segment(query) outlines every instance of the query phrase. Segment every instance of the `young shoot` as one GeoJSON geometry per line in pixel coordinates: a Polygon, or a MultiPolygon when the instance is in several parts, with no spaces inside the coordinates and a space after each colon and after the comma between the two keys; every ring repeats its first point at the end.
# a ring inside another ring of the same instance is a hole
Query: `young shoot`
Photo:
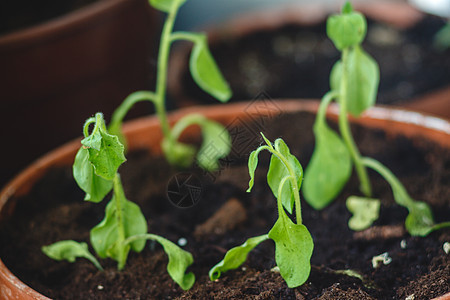
{"type": "Polygon", "coordinates": [[[380,206],[379,200],[371,198],[372,194],[367,168],[373,169],[382,175],[391,186],[394,194],[395,201],[409,210],[409,214],[405,222],[406,228],[411,235],[425,236],[432,231],[448,226],[450,222],[435,224],[432,215],[431,210],[427,204],[413,200],[408,194],[397,178],[385,167],[380,163],[372,159],[362,157],[353,139],[348,118],[348,114],[358,117],[367,109],[375,104],[379,80],[379,67],[375,60],[363,50],[361,45],[366,34],[367,26],[365,17],[360,13],[353,11],[351,3],[347,2],[343,6],[341,14],[330,16],[327,21],[327,34],[341,54],[341,58],[333,67],[330,76],[331,91],[324,96],[321,102],[313,129],[316,140],[315,148],[310,162],[305,173],[304,193],[305,199],[314,209],[322,209],[334,200],[348,181],[354,166],[360,182],[360,189],[364,196],[352,196],[347,199],[347,207],[354,215],[349,221],[349,227],[354,230],[362,230],[368,228],[378,217],[380,206]],[[340,136],[326,124],[326,109],[333,100],[339,104],[339,115],[338,124],[340,136]]]}
{"type": "Polygon", "coordinates": [[[165,105],[167,76],[170,47],[176,41],[189,41],[194,44],[190,59],[190,71],[195,82],[205,91],[220,101],[225,102],[231,98],[232,93],[227,82],[222,75],[208,47],[206,35],[198,33],[184,32],[173,32],[173,27],[179,9],[187,0],[149,0],[150,4],[157,9],[168,14],[161,35],[157,66],[156,91],[138,91],[129,95],[113,114],[109,129],[111,133],[120,136],[121,127],[124,117],[134,104],[141,101],[148,101],[153,103],[162,128],[163,138],[161,145],[164,154],[169,163],[178,167],[185,168],[190,167],[195,160],[200,167],[208,171],[215,170],[219,167],[218,161],[229,153],[231,145],[231,139],[227,131],[221,124],[207,119],[201,115],[197,114],[188,115],[181,119],[171,128],[167,116],[165,105]],[[178,141],[184,130],[191,125],[197,125],[202,129],[203,141],[198,152],[195,147],[178,141]]]}
{"type": "Polygon", "coordinates": [[[281,275],[289,287],[293,288],[301,285],[308,279],[311,267],[310,262],[313,250],[313,240],[308,230],[302,223],[300,199],[299,191],[302,183],[303,173],[302,167],[283,140],[279,138],[273,144],[262,135],[266,144],[261,146],[250,154],[248,165],[250,177],[248,192],[252,189],[254,182],[254,176],[258,161],[258,154],[265,149],[271,153],[271,158],[267,177],[267,181],[277,201],[278,219],[268,234],[250,238],[241,245],[233,248],[228,251],[223,259],[210,270],[209,275],[211,280],[219,279],[223,272],[238,268],[246,259],[250,251],[265,240],[272,239],[275,243],[275,259],[281,275]],[[286,212],[293,213],[295,207],[296,224],[292,221],[286,212]]]}
{"type": "MultiPolygon", "coordinates": [[[[138,205],[126,199],[119,174],[118,169],[126,160],[124,154],[124,147],[116,136],[108,134],[102,113],[97,113],[95,117],[88,119],[84,126],[84,138],[81,142],[81,146],[75,158],[73,169],[73,176],[80,188],[86,193],[85,200],[96,203],[102,202],[111,190],[113,195],[106,207],[105,216],[103,220],[90,231],[90,242],[97,255],[101,258],[110,258],[117,261],[119,270],[124,269],[129,251],[141,252],[144,248],[147,240],[154,240],[161,244],[169,257],[169,261],[167,269],[171,277],[184,289],[189,289],[196,279],[192,273],[185,274],[186,270],[193,262],[193,256],[188,252],[183,250],[173,243],[159,236],[147,233],[147,222],[138,205]],[[94,124],[93,130],[89,134],[89,127],[94,124]]],[[[89,259],[99,270],[103,270],[100,263],[89,251],[86,243],[81,243],[71,240],[66,240],[42,247],[42,251],[51,258],[58,260],[67,260],[73,263],[77,257],[89,259]]]]}

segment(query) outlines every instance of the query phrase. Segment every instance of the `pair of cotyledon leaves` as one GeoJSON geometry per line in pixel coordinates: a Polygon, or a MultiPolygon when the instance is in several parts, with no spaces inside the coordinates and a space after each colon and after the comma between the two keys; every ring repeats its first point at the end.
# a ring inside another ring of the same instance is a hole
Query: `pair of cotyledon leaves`
{"type": "Polygon", "coordinates": [[[295,194],[299,197],[299,191],[302,183],[303,171],[301,166],[297,159],[291,154],[288,147],[282,139],[277,139],[273,147],[269,146],[270,142],[264,138],[268,146],[261,146],[250,154],[248,165],[250,178],[248,193],[252,189],[254,182],[254,175],[258,162],[258,156],[261,151],[265,149],[272,153],[267,179],[269,185],[277,200],[278,211],[279,215],[278,219],[268,234],[250,238],[241,245],[230,249],[226,254],[223,260],[213,267],[209,273],[211,281],[219,278],[223,272],[238,268],[246,259],[250,251],[262,242],[268,239],[272,239],[275,243],[275,259],[281,275],[284,279],[289,287],[293,288],[301,285],[306,281],[309,276],[310,270],[310,260],[313,249],[313,240],[307,228],[302,224],[295,224],[286,214],[285,209],[291,213],[295,203],[295,194]]]}

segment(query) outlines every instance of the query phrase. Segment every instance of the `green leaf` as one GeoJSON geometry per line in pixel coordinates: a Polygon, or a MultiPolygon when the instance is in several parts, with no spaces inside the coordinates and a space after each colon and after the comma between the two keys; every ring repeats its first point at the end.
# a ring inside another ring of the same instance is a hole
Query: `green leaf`
{"type": "Polygon", "coordinates": [[[169,13],[173,8],[175,6],[179,7],[187,1],[185,0],[149,0],[150,4],[155,8],[164,12],[169,13]]]}
{"type": "Polygon", "coordinates": [[[216,280],[220,278],[221,274],[229,270],[236,269],[245,262],[250,251],[251,251],[258,245],[269,238],[267,234],[259,236],[250,238],[245,242],[241,245],[228,250],[223,260],[214,266],[209,272],[209,276],[212,281],[216,280]]]}
{"type": "Polygon", "coordinates": [[[167,270],[172,279],[184,290],[190,289],[193,285],[195,281],[195,275],[191,272],[186,274],[186,270],[193,262],[193,258],[192,254],[182,249],[178,246],[172,242],[162,237],[156,235],[152,235],[153,239],[155,240],[163,246],[164,250],[168,256],[169,260],[167,267],[167,270]]]}
{"type": "Polygon", "coordinates": [[[227,156],[231,149],[231,138],[228,132],[224,126],[214,121],[205,119],[199,124],[202,130],[203,141],[197,155],[197,161],[200,167],[208,171],[213,171],[219,169],[219,160],[227,156]]]}
{"type": "Polygon", "coordinates": [[[316,140],[315,148],[309,164],[306,169],[304,178],[303,188],[303,192],[305,199],[314,209],[318,210],[327,206],[340,192],[350,177],[352,169],[352,164],[350,155],[346,146],[339,136],[327,126],[324,120],[318,120],[314,127],[314,132],[316,140]]]}
{"type": "Polygon", "coordinates": [[[124,154],[124,146],[119,141],[118,137],[110,135],[103,130],[100,130],[82,141],[83,145],[88,148],[89,154],[89,160],[92,164],[94,166],[95,174],[102,177],[107,180],[112,180],[116,174],[120,165],[126,161],[124,154]],[[98,148],[96,144],[100,144],[98,148]]]}
{"type": "Polygon", "coordinates": [[[279,209],[279,218],[271,230],[268,235],[270,239],[274,240],[276,246],[275,255],[277,266],[279,267],[281,275],[286,282],[288,287],[292,288],[300,286],[308,279],[311,267],[310,262],[314,246],[312,238],[309,232],[305,226],[301,224],[294,224],[283,211],[279,209]]]}
{"type": "Polygon", "coordinates": [[[366,34],[367,29],[367,25],[365,17],[361,13],[352,11],[350,12],[344,9],[344,13],[340,15],[333,15],[328,18],[327,23],[327,33],[328,37],[332,40],[337,49],[341,51],[346,48],[358,45],[363,41],[366,34]]]}
{"type": "Polygon", "coordinates": [[[254,175],[257,167],[258,161],[258,155],[261,150],[257,149],[259,150],[256,150],[252,151],[249,157],[248,164],[249,174],[250,176],[249,187],[246,192],[250,192],[254,184],[254,175]]]}
{"type": "Polygon", "coordinates": [[[129,201],[124,198],[119,200],[121,207],[120,216],[117,211],[116,198],[116,191],[112,200],[107,204],[105,217],[100,223],[91,230],[91,243],[97,254],[102,258],[109,257],[119,262],[125,262],[131,245],[131,249],[136,252],[142,251],[145,245],[145,241],[136,241],[124,247],[122,243],[124,239],[134,235],[143,234],[147,232],[147,222],[140,209],[135,203],[129,201]],[[121,228],[123,228],[123,238],[121,238],[121,228]]]}
{"type": "MultiPolygon", "coordinates": [[[[373,106],[376,100],[379,81],[379,67],[376,61],[365,52],[361,47],[357,46],[350,50],[349,53],[347,63],[348,78],[347,83],[347,108],[350,113],[355,116],[359,116],[367,109],[373,106]]],[[[343,69],[342,61],[338,61],[334,66],[331,72],[330,79],[331,90],[339,91],[341,87],[341,81],[343,69]]]]}
{"type": "Polygon", "coordinates": [[[164,138],[161,144],[162,149],[165,156],[168,162],[172,165],[177,166],[181,168],[187,168],[191,166],[194,160],[196,150],[194,146],[182,143],[169,138],[164,138]]]}
{"type": "Polygon", "coordinates": [[[434,230],[435,225],[431,209],[425,202],[415,201],[413,205],[408,206],[409,213],[407,217],[405,222],[405,226],[409,233],[413,236],[420,236],[424,237],[434,230]]]}
{"type": "Polygon", "coordinates": [[[190,70],[194,80],[203,90],[222,102],[228,101],[232,95],[231,89],[220,71],[208,47],[206,36],[202,35],[199,35],[194,44],[190,59],[190,70]]]}
{"type": "Polygon", "coordinates": [[[380,202],[378,199],[367,198],[363,197],[352,196],[347,199],[346,204],[347,208],[353,215],[350,219],[348,223],[349,228],[356,231],[360,231],[366,229],[371,226],[374,221],[378,219],[379,216],[380,202]]]}
{"type": "Polygon", "coordinates": [[[49,257],[59,261],[66,260],[72,263],[75,262],[76,258],[85,258],[91,261],[98,269],[103,270],[100,264],[96,258],[89,252],[87,243],[79,243],[75,241],[71,240],[63,240],[50,245],[42,247],[42,251],[49,257]]]}
{"type": "Polygon", "coordinates": [[[293,171],[297,185],[294,188],[290,180],[282,187],[281,198],[282,204],[289,213],[292,213],[294,205],[295,199],[294,193],[299,193],[302,182],[303,174],[303,169],[296,157],[291,154],[288,147],[282,139],[277,139],[274,144],[275,148],[284,158],[289,166],[286,166],[276,155],[272,155],[267,176],[267,181],[275,197],[279,198],[279,185],[284,177],[291,176],[288,167],[293,171]]]}
{"type": "Polygon", "coordinates": [[[113,186],[113,182],[100,177],[95,174],[93,165],[89,161],[89,153],[87,149],[81,147],[77,153],[74,163],[73,168],[73,175],[75,180],[80,188],[86,193],[85,200],[97,203],[101,202],[104,198],[111,190],[113,186]]]}

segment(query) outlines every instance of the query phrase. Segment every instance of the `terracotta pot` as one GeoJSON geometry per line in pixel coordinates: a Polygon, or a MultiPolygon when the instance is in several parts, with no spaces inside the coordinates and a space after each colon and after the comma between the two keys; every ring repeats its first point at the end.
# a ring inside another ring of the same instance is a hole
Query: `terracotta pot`
{"type": "Polygon", "coordinates": [[[135,90],[148,88],[153,78],[149,63],[152,51],[156,47],[153,40],[157,25],[154,12],[146,0],[100,0],[68,14],[41,24],[0,36],[0,109],[2,113],[0,124],[3,140],[14,146],[1,148],[2,157],[9,157],[3,161],[0,176],[0,185],[20,169],[39,156],[60,144],[79,135],[79,126],[88,115],[100,109],[108,116],[127,95],[135,90]],[[15,128],[7,132],[6,128],[15,128]]]}
{"type": "MultiPolygon", "coordinates": [[[[420,137],[450,149],[450,122],[440,119],[409,111],[379,107],[375,107],[366,112],[360,119],[351,121],[365,127],[380,129],[386,131],[388,135],[404,135],[410,137],[420,137]]],[[[195,107],[183,109],[170,114],[169,121],[174,122],[186,114],[194,112],[202,114],[227,126],[238,120],[242,122],[253,120],[260,117],[272,117],[277,114],[292,112],[308,112],[315,113],[320,102],[312,100],[282,100],[284,101],[252,102],[244,102],[226,105],[195,107]]],[[[41,178],[52,168],[59,166],[67,166],[72,164],[76,153],[80,145],[80,139],[77,139],[49,153],[36,161],[6,185],[0,193],[0,220],[13,212],[15,199],[28,193],[36,182],[41,178]]],[[[158,119],[154,117],[143,118],[128,122],[124,125],[124,132],[128,141],[129,151],[146,149],[156,154],[161,153],[160,144],[162,136],[158,119]]],[[[0,299],[48,299],[24,284],[8,270],[0,259],[0,299]]],[[[192,138],[199,135],[198,128],[189,127],[183,138],[192,138]]],[[[337,119],[338,110],[336,106],[331,106],[328,112],[328,118],[337,119]]],[[[445,295],[443,299],[450,299],[450,293],[445,295]]]]}
{"type": "MultiPolygon", "coordinates": [[[[264,83],[264,73],[283,73],[281,66],[286,66],[287,60],[283,62],[280,56],[279,67],[271,54],[269,62],[265,53],[265,47],[270,48],[273,41],[267,39],[267,46],[261,44],[262,49],[251,48],[245,53],[246,57],[253,53],[255,58],[253,64],[260,64],[265,65],[249,75],[239,65],[244,58],[231,54],[236,63],[229,67],[231,59],[224,62],[217,61],[224,71],[228,70],[230,74],[231,89],[235,85],[241,98],[231,99],[237,101],[250,98],[269,97],[277,98],[282,97],[319,97],[327,91],[329,71],[332,66],[325,55],[320,54],[314,58],[314,62],[307,65],[305,73],[313,66],[323,65],[319,73],[309,76],[307,82],[295,81],[286,75],[275,78],[276,82],[264,83]],[[305,85],[305,89],[292,91],[280,91],[279,86],[286,86],[282,81],[288,81],[295,85],[305,85]],[[247,86],[244,94],[242,79],[247,77],[249,83],[256,82],[256,87],[251,91],[247,86]],[[323,93],[312,95],[301,94],[307,89],[324,89],[323,93]],[[269,90],[274,90],[274,95],[269,90]]],[[[218,45],[233,45],[240,39],[249,36],[279,31],[284,27],[293,25],[303,29],[305,34],[318,28],[312,28],[323,23],[328,15],[339,10],[338,4],[322,3],[289,3],[270,10],[257,10],[238,15],[222,23],[212,23],[204,26],[204,30],[208,35],[211,48],[218,45]]],[[[169,83],[169,92],[173,97],[176,107],[183,107],[194,105],[216,103],[214,99],[196,87],[190,75],[187,63],[191,48],[191,44],[181,44],[174,52],[171,61],[169,83]]],[[[402,30],[411,29],[424,19],[425,14],[421,13],[405,2],[387,1],[354,1],[355,9],[364,13],[366,17],[391,28],[402,30]]],[[[443,87],[425,92],[428,95],[417,95],[407,96],[400,102],[398,97],[387,96],[396,100],[392,104],[450,119],[450,105],[449,82],[443,87]]],[[[383,71],[390,69],[391,62],[382,63],[383,55],[378,52],[381,71],[381,86],[385,86],[392,95],[394,88],[390,78],[383,77],[383,71]]],[[[413,89],[404,78],[405,84],[401,86],[396,82],[396,86],[408,95],[413,89]]],[[[249,47],[249,43],[257,38],[257,36],[238,45],[249,47]]],[[[291,62],[299,68],[306,64],[291,62]]],[[[336,59],[331,59],[333,64],[338,58],[337,51],[331,46],[336,53],[336,59]]],[[[325,26],[321,26],[322,32],[325,36],[325,26]]],[[[226,51],[221,51],[222,57],[226,56],[226,51]]]]}

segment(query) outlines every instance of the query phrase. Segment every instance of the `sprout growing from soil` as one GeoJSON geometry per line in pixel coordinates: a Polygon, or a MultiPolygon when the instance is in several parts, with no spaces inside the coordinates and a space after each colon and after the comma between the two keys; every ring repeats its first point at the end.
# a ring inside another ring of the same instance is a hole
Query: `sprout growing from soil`
{"type": "Polygon", "coordinates": [[[435,224],[430,207],[426,203],[417,201],[411,198],[404,187],[391,171],[379,162],[370,158],[362,157],[354,141],[349,124],[348,113],[357,118],[366,110],[375,104],[379,80],[379,68],[376,62],[361,46],[367,31],[367,25],[365,17],[360,13],[354,11],[351,3],[347,2],[343,6],[341,14],[330,16],[327,21],[327,34],[341,54],[341,58],[334,66],[330,75],[331,90],[322,99],[313,129],[316,141],[315,148],[310,162],[305,172],[305,181],[303,190],[306,201],[315,209],[322,209],[332,202],[341,191],[349,179],[354,166],[359,179],[362,196],[348,198],[347,207],[354,215],[349,222],[349,227],[354,230],[362,230],[368,228],[377,219],[380,206],[379,199],[372,199],[372,189],[366,168],[373,169],[383,177],[391,186],[395,201],[409,210],[405,223],[405,227],[411,235],[424,236],[435,230],[450,226],[450,222],[435,224]],[[339,105],[339,135],[326,124],[326,111],[328,106],[334,99],[339,105]]]}
{"type": "Polygon", "coordinates": [[[302,223],[300,196],[299,192],[302,183],[303,173],[302,167],[296,158],[290,152],[289,148],[282,139],[277,139],[273,144],[262,135],[266,144],[261,146],[250,154],[248,165],[250,177],[248,192],[250,192],[254,184],[254,175],[258,162],[258,156],[261,151],[266,150],[272,154],[267,177],[267,181],[277,201],[278,219],[268,234],[250,238],[241,245],[230,249],[222,260],[211,269],[209,273],[210,279],[214,281],[220,277],[222,273],[239,267],[246,260],[248,253],[265,240],[272,239],[275,243],[275,259],[280,273],[290,288],[300,286],[308,279],[311,267],[310,260],[313,250],[313,240],[308,230],[302,223]],[[285,211],[292,215],[295,206],[295,224],[285,211]]]}
{"type": "Polygon", "coordinates": [[[194,43],[190,58],[190,69],[193,79],[203,90],[222,102],[227,102],[231,97],[232,93],[227,82],[226,82],[208,48],[207,38],[205,34],[186,32],[173,32],[173,28],[179,8],[184,4],[187,0],[150,0],[150,4],[155,8],[168,14],[161,35],[157,67],[156,91],[138,91],[129,95],[113,114],[109,130],[113,134],[118,135],[124,143],[124,139],[121,136],[121,128],[124,117],[134,104],[141,101],[149,101],[154,105],[158,117],[160,121],[163,134],[162,149],[169,163],[178,167],[186,168],[192,165],[195,158],[198,165],[202,168],[209,171],[216,170],[219,166],[218,160],[228,155],[231,145],[231,139],[225,128],[220,124],[210,120],[199,114],[191,114],[184,117],[171,127],[168,120],[165,104],[169,54],[171,45],[176,41],[189,41],[194,43]],[[186,128],[193,125],[197,125],[202,129],[203,141],[198,151],[193,145],[183,143],[178,140],[186,128]]]}
{"type": "MultiPolygon", "coordinates": [[[[102,113],[97,113],[95,117],[88,119],[84,126],[84,138],[81,142],[81,146],[75,158],[73,169],[73,173],[75,180],[81,189],[86,192],[85,200],[96,203],[100,203],[112,189],[113,197],[107,205],[104,219],[90,231],[90,242],[98,256],[102,258],[110,258],[118,262],[118,270],[123,269],[130,251],[141,252],[144,248],[147,240],[152,240],[161,244],[169,259],[167,270],[173,280],[186,290],[193,286],[195,279],[193,272],[186,274],[186,270],[193,262],[193,258],[190,253],[182,249],[172,242],[160,236],[147,233],[147,222],[138,205],[126,199],[119,174],[118,169],[126,160],[124,153],[124,147],[116,136],[108,134],[102,113]],[[89,127],[94,124],[93,130],[89,134],[89,127]]],[[[41,248],[47,256],[56,260],[67,260],[73,263],[77,257],[88,258],[98,269],[102,270],[100,263],[89,251],[86,243],[81,243],[71,240],[64,240],[41,248]]]]}

